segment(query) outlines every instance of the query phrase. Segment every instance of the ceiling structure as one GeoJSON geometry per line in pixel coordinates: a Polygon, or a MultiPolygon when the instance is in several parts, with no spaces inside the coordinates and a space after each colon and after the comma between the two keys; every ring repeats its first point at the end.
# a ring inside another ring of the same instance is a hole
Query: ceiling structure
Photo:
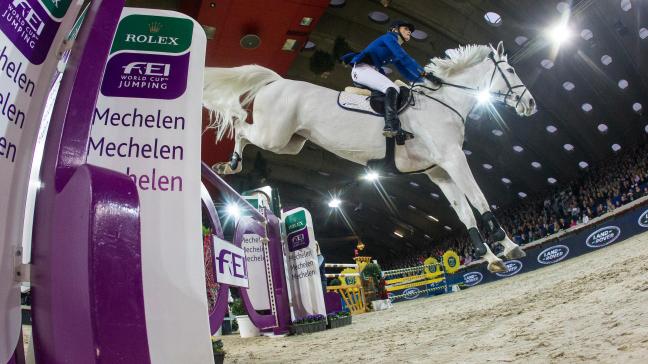
{"type": "MultiPolygon", "coordinates": [[[[643,113],[648,104],[648,2],[633,0],[536,1],[532,0],[391,0],[386,8],[380,1],[360,0],[237,0],[195,1],[128,1],[132,5],[181,10],[197,19],[209,33],[207,66],[231,66],[255,63],[271,68],[288,78],[307,81],[338,90],[350,83],[350,69],[336,62],[331,70],[319,75],[312,71],[311,59],[317,50],[332,54],[336,38],[342,37],[352,49],[359,50],[385,31],[388,23],[395,19],[411,20],[420,31],[405,49],[421,64],[462,44],[494,44],[503,40],[511,63],[539,104],[539,112],[528,119],[519,117],[510,109],[496,106],[501,119],[475,108],[467,122],[464,148],[474,175],[490,203],[501,208],[575,180],[584,170],[602,163],[614,154],[646,142],[647,121],[643,113]],[[573,35],[557,49],[545,31],[563,19],[573,35]],[[260,43],[257,48],[243,48],[249,39],[260,43]]],[[[298,156],[280,156],[248,146],[244,154],[244,171],[227,179],[239,191],[267,184],[279,189],[284,207],[304,206],[313,214],[317,238],[328,260],[349,260],[358,239],[363,239],[369,255],[384,259],[407,250],[426,248],[463,228],[439,190],[424,176],[381,176],[382,193],[371,183],[362,179],[364,168],[339,158],[309,142],[298,156]],[[344,216],[326,205],[333,195],[340,195],[344,216]]],[[[213,133],[206,132],[203,139],[203,159],[209,163],[225,160],[232,149],[231,143],[214,144],[213,133]]]]}

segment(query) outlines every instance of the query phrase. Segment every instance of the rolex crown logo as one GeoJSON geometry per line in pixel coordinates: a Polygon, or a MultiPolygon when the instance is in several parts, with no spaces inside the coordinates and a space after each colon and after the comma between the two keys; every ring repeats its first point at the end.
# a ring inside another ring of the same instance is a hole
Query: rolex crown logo
{"type": "Polygon", "coordinates": [[[158,22],[153,22],[149,24],[149,31],[152,33],[159,33],[162,28],[162,24],[158,22]]]}

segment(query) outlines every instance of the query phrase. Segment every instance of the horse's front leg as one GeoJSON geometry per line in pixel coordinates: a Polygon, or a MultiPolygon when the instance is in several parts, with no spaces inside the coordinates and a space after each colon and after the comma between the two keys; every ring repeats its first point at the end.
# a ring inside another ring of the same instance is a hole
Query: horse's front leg
{"type": "Polygon", "coordinates": [[[462,222],[468,230],[468,233],[475,250],[475,255],[485,259],[488,263],[487,269],[492,272],[502,272],[506,271],[506,267],[501,259],[494,255],[487,244],[482,237],[477,227],[477,223],[471,208],[462,191],[456,185],[445,171],[442,168],[438,167],[427,172],[428,176],[442,191],[445,196],[448,200],[462,222]]]}
{"type": "Polygon", "coordinates": [[[504,248],[504,254],[507,259],[518,259],[526,255],[522,249],[510,239],[493,214],[485,197],[476,182],[468,164],[465,156],[462,150],[458,148],[452,152],[446,154],[447,159],[440,164],[447,172],[458,187],[463,192],[470,202],[478,211],[486,230],[488,240],[501,244],[504,248]]]}
{"type": "MultiPolygon", "coordinates": [[[[214,171],[220,175],[227,175],[234,174],[238,173],[242,171],[242,160],[243,150],[245,146],[249,143],[245,137],[244,138],[243,128],[239,127],[235,132],[235,144],[233,153],[229,162],[220,162],[213,165],[212,168],[214,171]]],[[[248,124],[242,123],[246,125],[248,124]]]]}

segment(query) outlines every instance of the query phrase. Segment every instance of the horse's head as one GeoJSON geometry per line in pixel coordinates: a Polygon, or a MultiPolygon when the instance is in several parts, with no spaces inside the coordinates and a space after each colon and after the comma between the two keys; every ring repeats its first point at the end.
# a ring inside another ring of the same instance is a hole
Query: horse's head
{"type": "Polygon", "coordinates": [[[496,49],[490,46],[491,52],[485,62],[492,62],[494,67],[492,73],[487,75],[488,79],[485,80],[486,86],[493,97],[514,109],[521,116],[529,116],[533,114],[537,111],[537,106],[533,97],[516,73],[513,67],[509,64],[506,56],[504,50],[503,42],[500,41],[496,49]]]}

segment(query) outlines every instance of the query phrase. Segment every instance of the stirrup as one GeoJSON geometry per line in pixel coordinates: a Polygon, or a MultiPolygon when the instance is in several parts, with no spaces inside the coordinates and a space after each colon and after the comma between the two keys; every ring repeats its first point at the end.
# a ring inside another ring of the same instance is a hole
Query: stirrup
{"type": "Polygon", "coordinates": [[[396,144],[399,145],[404,145],[406,141],[414,138],[414,134],[405,130],[401,129],[399,129],[396,135],[396,144]]]}
{"type": "Polygon", "coordinates": [[[390,127],[384,127],[382,135],[388,138],[392,138],[398,135],[398,131],[390,127]]]}

